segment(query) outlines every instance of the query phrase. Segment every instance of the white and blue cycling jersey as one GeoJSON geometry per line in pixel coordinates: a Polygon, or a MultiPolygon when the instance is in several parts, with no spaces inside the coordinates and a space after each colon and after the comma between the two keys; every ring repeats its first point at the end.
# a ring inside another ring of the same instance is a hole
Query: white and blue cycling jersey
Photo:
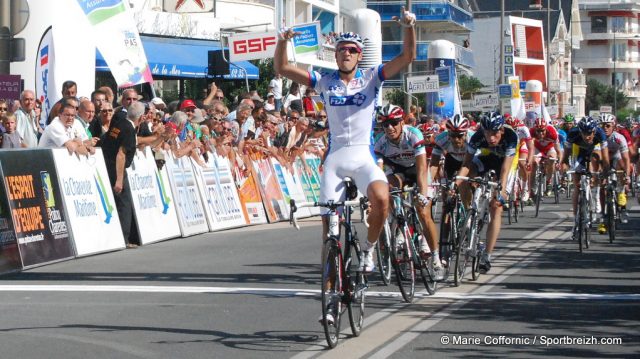
{"type": "Polygon", "coordinates": [[[497,146],[490,146],[486,139],[483,128],[480,128],[471,138],[468,143],[467,148],[468,153],[478,156],[486,156],[493,155],[502,158],[516,155],[515,152],[519,139],[517,134],[510,126],[503,126],[504,131],[501,139],[497,146]]]}
{"type": "MultiPolygon", "coordinates": [[[[456,161],[463,161],[464,158],[467,152],[467,148],[466,144],[459,148],[455,148],[449,136],[449,131],[444,131],[436,136],[435,141],[435,146],[433,150],[432,155],[440,156],[445,152],[453,157],[456,161]]],[[[466,136],[466,140],[467,144],[475,132],[471,130],[467,130],[466,136]]]]}
{"type": "Polygon", "coordinates": [[[374,152],[380,160],[383,158],[395,164],[406,168],[414,166],[416,162],[415,157],[426,153],[425,147],[425,143],[422,132],[416,128],[411,126],[405,125],[402,130],[403,131],[397,144],[392,141],[384,134],[378,137],[374,145],[374,152]]]}
{"type": "Polygon", "coordinates": [[[354,78],[347,85],[340,79],[339,72],[335,71],[324,76],[317,72],[309,72],[311,86],[319,93],[324,105],[328,120],[330,133],[329,138],[330,149],[343,146],[364,145],[373,145],[372,130],[375,119],[375,110],[377,105],[378,95],[384,80],[383,65],[378,66],[366,69],[358,69],[354,78]]]}

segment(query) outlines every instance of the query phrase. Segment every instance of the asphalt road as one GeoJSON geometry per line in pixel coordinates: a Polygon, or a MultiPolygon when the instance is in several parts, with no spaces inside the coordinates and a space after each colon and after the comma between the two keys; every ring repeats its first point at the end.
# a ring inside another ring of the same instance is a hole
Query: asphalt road
{"type": "Polygon", "coordinates": [[[640,208],[634,199],[631,222],[620,228],[618,239],[611,245],[605,236],[595,235],[590,249],[580,255],[577,244],[568,237],[572,221],[568,202],[545,206],[536,220],[528,207],[519,224],[504,225],[490,272],[476,282],[466,281],[458,288],[443,283],[435,296],[427,296],[423,289],[412,304],[403,303],[395,286],[383,286],[376,276],[370,278],[365,326],[361,337],[353,338],[346,323],[339,347],[328,351],[318,319],[320,312],[319,296],[320,228],[318,219],[304,219],[299,233],[283,223],[250,227],[167,241],[143,247],[67,261],[0,277],[0,307],[3,314],[0,323],[1,358],[338,358],[537,357],[591,357],[606,358],[637,357],[640,352],[640,242],[640,208]]]}

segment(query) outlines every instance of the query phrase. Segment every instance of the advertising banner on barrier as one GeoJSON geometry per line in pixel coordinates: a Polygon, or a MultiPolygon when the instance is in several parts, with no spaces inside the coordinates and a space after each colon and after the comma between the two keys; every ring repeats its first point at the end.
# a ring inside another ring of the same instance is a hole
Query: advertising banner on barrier
{"type": "Polygon", "coordinates": [[[97,148],[95,154],[90,156],[79,156],[72,154],[66,149],[56,149],[52,150],[67,216],[75,246],[77,256],[81,256],[124,248],[125,244],[114,198],[101,149],[97,148]]]}
{"type": "Polygon", "coordinates": [[[181,236],[177,213],[174,203],[173,194],[170,187],[166,166],[162,170],[158,170],[154,157],[150,148],[146,147],[144,151],[137,150],[132,165],[127,169],[127,173],[131,190],[132,200],[134,204],[134,211],[141,245],[181,236]]]}
{"type": "Polygon", "coordinates": [[[254,178],[250,173],[246,173],[238,167],[237,163],[233,166],[232,170],[242,207],[245,218],[247,224],[262,224],[268,222],[266,213],[263,206],[260,191],[257,186],[254,178]]]}
{"type": "Polygon", "coordinates": [[[2,168],[2,181],[7,194],[9,207],[12,215],[14,228],[23,267],[29,267],[63,259],[72,258],[74,255],[70,240],[68,225],[53,157],[49,149],[24,151],[0,151],[0,164],[2,168]]]}
{"type": "Polygon", "coordinates": [[[270,161],[267,157],[257,154],[253,154],[251,157],[254,170],[253,172],[256,178],[256,181],[261,191],[263,201],[267,214],[270,223],[277,222],[285,219],[289,216],[284,202],[284,198],[276,175],[270,161]]]}
{"type": "Polygon", "coordinates": [[[237,190],[233,181],[229,161],[225,158],[209,152],[209,160],[203,168],[192,159],[192,164],[206,213],[210,231],[241,226],[246,224],[237,190]]]}
{"type": "Polygon", "coordinates": [[[183,237],[208,232],[209,228],[207,222],[205,211],[196,181],[191,161],[188,157],[174,158],[171,153],[165,153],[166,165],[169,177],[169,181],[173,192],[178,216],[178,220],[183,237]]]}
{"type": "MultiPolygon", "coordinates": [[[[11,214],[8,204],[8,197],[4,186],[0,186],[0,274],[16,270],[21,268],[21,262],[11,214]]],[[[4,177],[1,167],[0,168],[0,177],[4,177]]]]}
{"type": "MultiPolygon", "coordinates": [[[[284,196],[284,202],[286,210],[286,218],[289,219],[290,208],[289,203],[290,199],[294,199],[297,202],[302,202],[306,200],[306,197],[304,193],[300,179],[288,168],[281,165],[277,159],[271,158],[272,165],[274,169],[284,196]]],[[[311,215],[308,207],[298,209],[296,216],[299,217],[307,217],[311,215]]]]}

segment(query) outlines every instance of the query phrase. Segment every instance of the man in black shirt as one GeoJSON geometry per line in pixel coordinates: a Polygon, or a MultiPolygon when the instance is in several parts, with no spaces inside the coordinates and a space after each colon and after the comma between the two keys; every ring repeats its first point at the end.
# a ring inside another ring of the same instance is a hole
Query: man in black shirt
{"type": "Polygon", "coordinates": [[[127,243],[127,248],[131,248],[137,246],[129,241],[133,216],[133,204],[128,180],[126,170],[132,163],[136,150],[136,130],[142,117],[144,116],[145,108],[143,103],[135,102],[127,108],[126,119],[119,121],[111,126],[108,132],[104,135],[102,143],[102,148],[110,181],[113,191],[125,242],[127,243]]]}

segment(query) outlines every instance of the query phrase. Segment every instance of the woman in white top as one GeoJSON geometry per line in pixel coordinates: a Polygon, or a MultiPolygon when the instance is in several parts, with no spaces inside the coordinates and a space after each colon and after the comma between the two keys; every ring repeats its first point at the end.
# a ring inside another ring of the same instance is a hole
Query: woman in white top
{"type": "Polygon", "coordinates": [[[287,114],[291,110],[295,110],[303,114],[302,101],[300,94],[299,84],[297,82],[293,82],[290,88],[289,93],[286,97],[283,106],[287,114]]]}

